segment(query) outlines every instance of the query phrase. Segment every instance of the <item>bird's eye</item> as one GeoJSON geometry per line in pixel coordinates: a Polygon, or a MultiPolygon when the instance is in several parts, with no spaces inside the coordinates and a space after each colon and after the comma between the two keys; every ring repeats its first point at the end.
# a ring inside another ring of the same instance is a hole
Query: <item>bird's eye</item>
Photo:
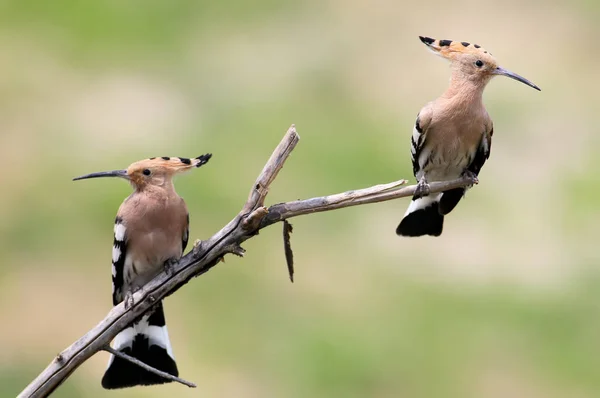
{"type": "Polygon", "coordinates": [[[481,68],[484,64],[481,60],[477,60],[475,63],[475,65],[479,68],[481,68]]]}
{"type": "Polygon", "coordinates": [[[151,173],[152,172],[148,169],[144,169],[142,172],[145,176],[149,176],[151,173]]]}

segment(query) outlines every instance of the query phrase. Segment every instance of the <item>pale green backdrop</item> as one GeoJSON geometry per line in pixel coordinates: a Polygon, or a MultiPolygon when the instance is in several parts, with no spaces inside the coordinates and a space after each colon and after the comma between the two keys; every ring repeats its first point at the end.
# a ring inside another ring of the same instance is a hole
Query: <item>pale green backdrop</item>
{"type": "Polygon", "coordinates": [[[290,124],[295,122],[302,140],[272,188],[269,203],[333,193],[411,177],[409,140],[417,110],[444,90],[450,73],[444,61],[427,52],[417,35],[479,43],[494,54],[502,65],[536,82],[542,93],[505,78],[496,78],[486,90],[485,101],[496,125],[492,153],[477,186],[447,219],[442,238],[402,239],[393,233],[408,204],[407,199],[293,219],[297,283],[288,283],[278,225],[245,244],[246,259],[231,258],[165,301],[169,331],[182,376],[200,385],[195,391],[176,385],[106,392],[99,386],[108,356],[102,352],[86,363],[55,393],[55,397],[308,397],[579,398],[600,396],[600,232],[600,131],[598,124],[600,5],[595,1],[359,1],[355,0],[295,1],[20,0],[0,2],[0,160],[0,396],[13,397],[60,351],[96,324],[111,309],[110,263],[114,214],[130,188],[121,180],[70,181],[72,177],[89,172],[116,169],[150,156],[196,156],[208,152],[215,154],[208,165],[176,180],[178,192],[187,200],[191,215],[191,239],[210,237],[239,211],[258,172],[290,124]]]}

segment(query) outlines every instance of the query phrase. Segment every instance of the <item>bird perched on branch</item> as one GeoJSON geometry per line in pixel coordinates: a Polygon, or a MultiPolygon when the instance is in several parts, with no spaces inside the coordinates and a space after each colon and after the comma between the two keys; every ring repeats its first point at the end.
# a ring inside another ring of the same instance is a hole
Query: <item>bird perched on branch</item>
{"type": "Polygon", "coordinates": [[[414,174],[418,181],[417,189],[403,219],[397,228],[396,233],[403,236],[418,236],[427,235],[438,236],[442,233],[444,216],[453,210],[465,193],[466,188],[458,188],[430,195],[428,182],[453,180],[466,175],[476,184],[478,174],[490,154],[491,143],[493,132],[493,123],[484,106],[482,99],[483,90],[492,77],[499,75],[509,77],[525,84],[539,91],[539,87],[528,80],[499,66],[492,54],[476,44],[446,40],[439,40],[420,36],[420,40],[434,53],[450,61],[451,67],[451,76],[449,88],[437,99],[424,106],[418,114],[411,138],[411,156],[414,174]]]}
{"type": "MultiPolygon", "coordinates": [[[[125,170],[120,170],[94,173],[75,178],[74,180],[102,177],[119,177],[128,180],[135,191],[124,200],[118,211],[114,226],[114,241],[112,253],[113,306],[125,301],[126,307],[132,305],[132,294],[152,279],[165,268],[169,270],[181,257],[188,241],[189,217],[185,202],[175,191],[172,179],[177,174],[206,164],[213,155],[207,154],[193,159],[174,157],[151,158],[133,163],[125,170]]],[[[113,341],[113,348],[136,358],[156,369],[178,376],[178,371],[167,332],[162,302],[160,301],[146,313],[118,334],[113,341]]],[[[170,381],[122,359],[111,355],[108,366],[102,380],[102,387],[110,389],[166,383],[170,381]]]]}

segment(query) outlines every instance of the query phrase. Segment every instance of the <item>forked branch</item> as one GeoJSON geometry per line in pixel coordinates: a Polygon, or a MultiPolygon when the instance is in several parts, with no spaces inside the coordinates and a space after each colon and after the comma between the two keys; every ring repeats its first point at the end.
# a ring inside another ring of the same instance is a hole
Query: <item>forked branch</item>
{"type": "MultiPolygon", "coordinates": [[[[407,180],[401,180],[387,184],[326,196],[277,204],[264,208],[264,201],[274,180],[298,142],[299,137],[293,124],[267,162],[252,188],[247,201],[238,215],[209,239],[195,245],[193,250],[183,257],[167,275],[164,271],[133,295],[133,305],[126,310],[122,303],[112,308],[108,315],[91,330],[57,356],[21,393],[18,397],[46,397],[68,378],[73,371],[98,351],[105,350],[113,338],[130,323],[149,309],[158,300],[173,293],[192,278],[204,273],[217,264],[227,254],[244,255],[241,243],[257,234],[259,230],[280,221],[302,215],[413,196],[416,186],[404,186],[407,180]]],[[[435,193],[454,188],[470,185],[474,182],[466,177],[454,181],[430,184],[430,192],[435,193]]],[[[290,228],[287,238],[288,245],[290,228]]]]}

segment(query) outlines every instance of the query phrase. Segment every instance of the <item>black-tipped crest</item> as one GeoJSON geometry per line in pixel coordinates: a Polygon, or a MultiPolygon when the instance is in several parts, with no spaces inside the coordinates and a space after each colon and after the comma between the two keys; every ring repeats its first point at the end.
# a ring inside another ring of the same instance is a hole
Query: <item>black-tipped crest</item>
{"type": "Polygon", "coordinates": [[[425,44],[428,45],[432,44],[435,40],[435,39],[429,37],[419,36],[420,40],[425,44]]]}
{"type": "MultiPolygon", "coordinates": [[[[501,75],[506,76],[525,84],[541,92],[539,87],[534,84],[530,81],[517,74],[498,66],[497,62],[493,56],[479,45],[474,43],[454,41],[450,40],[436,40],[432,38],[424,36],[419,36],[420,40],[431,50],[436,54],[453,62],[458,62],[464,64],[467,68],[471,68],[473,64],[476,65],[481,76],[501,75]]],[[[472,69],[466,69],[468,73],[473,73],[472,69]]]]}
{"type": "Polygon", "coordinates": [[[194,166],[199,167],[207,163],[212,156],[213,155],[209,153],[207,154],[201,155],[196,158],[197,161],[198,159],[198,163],[194,166]]]}
{"type": "Polygon", "coordinates": [[[193,167],[197,168],[207,163],[213,154],[208,153],[192,159],[181,157],[170,157],[164,156],[159,158],[154,157],[139,161],[132,164],[125,170],[119,170],[99,172],[84,175],[73,179],[73,181],[92,178],[105,177],[120,177],[128,180],[133,184],[137,186],[148,184],[154,184],[152,178],[156,175],[165,175],[172,176],[177,173],[186,171],[193,167]]]}

